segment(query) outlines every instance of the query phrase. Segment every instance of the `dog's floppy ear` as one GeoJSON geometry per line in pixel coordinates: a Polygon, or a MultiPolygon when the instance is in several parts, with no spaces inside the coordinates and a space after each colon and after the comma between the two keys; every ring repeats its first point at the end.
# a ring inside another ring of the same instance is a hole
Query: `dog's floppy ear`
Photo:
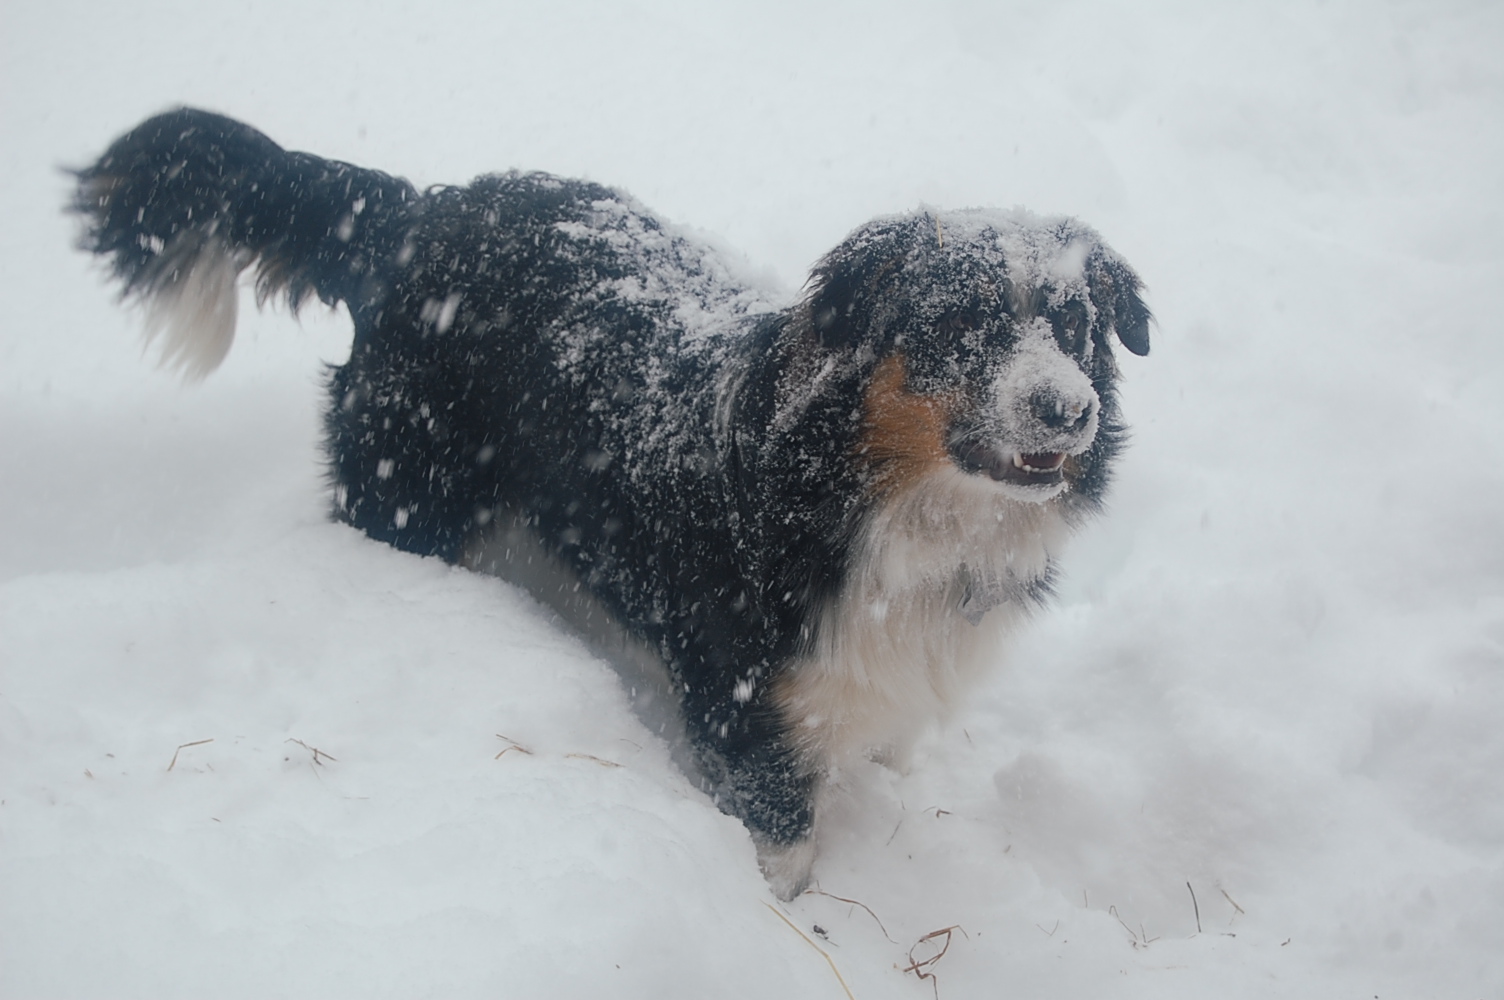
{"type": "Polygon", "coordinates": [[[880,291],[885,279],[902,267],[904,259],[914,242],[914,221],[904,220],[898,225],[887,222],[870,224],[854,233],[824,257],[811,272],[806,303],[810,333],[819,347],[842,350],[856,343],[872,322],[872,304],[881,298],[880,291]]]}
{"type": "Polygon", "coordinates": [[[816,343],[821,347],[838,349],[848,347],[855,341],[859,330],[863,324],[857,314],[858,299],[864,282],[861,269],[849,266],[851,261],[833,261],[828,256],[812,276],[812,286],[808,301],[810,330],[816,343]]]}
{"type": "Polygon", "coordinates": [[[1089,260],[1090,278],[1090,294],[1099,313],[1110,316],[1113,329],[1121,342],[1132,354],[1146,356],[1150,349],[1149,325],[1153,316],[1140,295],[1142,284],[1136,274],[1123,262],[1109,252],[1093,254],[1094,260],[1089,260]]]}

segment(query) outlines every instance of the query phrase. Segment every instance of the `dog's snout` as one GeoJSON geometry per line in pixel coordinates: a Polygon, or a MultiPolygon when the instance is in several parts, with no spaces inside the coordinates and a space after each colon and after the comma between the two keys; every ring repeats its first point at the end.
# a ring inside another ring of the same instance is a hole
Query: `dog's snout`
{"type": "Polygon", "coordinates": [[[1078,431],[1086,427],[1096,413],[1096,401],[1092,398],[1078,396],[1043,387],[1031,394],[1029,401],[1030,412],[1041,424],[1053,430],[1078,431]]]}

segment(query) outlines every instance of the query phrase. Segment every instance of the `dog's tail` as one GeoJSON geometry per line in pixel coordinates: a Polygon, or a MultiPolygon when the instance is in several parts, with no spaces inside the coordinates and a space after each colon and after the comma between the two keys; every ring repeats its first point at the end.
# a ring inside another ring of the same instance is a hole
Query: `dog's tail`
{"type": "Polygon", "coordinates": [[[234,339],[237,304],[237,276],[255,264],[258,303],[284,294],[294,310],[313,294],[329,305],[343,299],[354,313],[381,300],[376,264],[400,253],[420,198],[410,183],[379,172],[286,150],[255,129],[222,115],[184,108],[153,117],[118,139],[94,165],[74,172],[78,182],[71,208],[86,220],[80,246],[108,259],[127,296],[141,299],[147,307],[147,340],[162,338],[161,363],[201,379],[221,363],[234,339]]]}

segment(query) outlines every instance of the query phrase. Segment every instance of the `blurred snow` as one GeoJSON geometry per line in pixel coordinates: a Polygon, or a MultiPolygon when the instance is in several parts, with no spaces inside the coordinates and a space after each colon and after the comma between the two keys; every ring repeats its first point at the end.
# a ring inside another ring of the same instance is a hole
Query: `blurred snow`
{"type": "Polygon", "coordinates": [[[191,390],[142,361],[139,326],[71,244],[60,165],[81,165],[143,116],[182,102],[238,115],[287,145],[437,183],[517,165],[603,181],[743,252],[772,281],[793,289],[816,257],[866,218],[918,206],[994,205],[1081,216],[1138,269],[1160,322],[1149,359],[1126,358],[1125,408],[1136,431],[1107,517],[1077,539],[1059,607],[1041,617],[967,712],[925,744],[905,777],[874,767],[849,773],[816,871],[827,895],[782,907],[862,998],[932,995],[905,966],[934,954],[921,936],[960,924],[935,971],[940,996],[1484,997],[1504,992],[1504,528],[1504,339],[1494,298],[1504,283],[1504,7],[1489,3],[1029,4],[424,4],[103,5],[11,3],[0,12],[0,283],[0,946],[0,995],[17,997],[360,996],[843,996],[828,963],[773,913],[745,831],[697,793],[635,714],[620,680],[525,595],[493,580],[392,551],[326,521],[317,437],[321,366],[349,350],[344,317],[310,308],[300,320],[242,310],[242,333],[222,371],[191,390]]]}

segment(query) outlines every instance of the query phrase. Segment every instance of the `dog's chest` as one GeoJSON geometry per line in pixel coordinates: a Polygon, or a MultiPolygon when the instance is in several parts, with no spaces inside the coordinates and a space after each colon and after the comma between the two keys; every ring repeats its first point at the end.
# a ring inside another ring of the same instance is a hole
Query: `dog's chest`
{"type": "Polygon", "coordinates": [[[999,642],[1023,620],[1049,572],[1052,557],[1066,531],[1054,505],[1013,503],[965,472],[945,470],[882,504],[869,518],[856,543],[846,582],[813,623],[811,646],[777,682],[776,698],[799,744],[814,759],[831,764],[848,755],[903,747],[928,724],[945,715],[997,657],[999,642]]]}

